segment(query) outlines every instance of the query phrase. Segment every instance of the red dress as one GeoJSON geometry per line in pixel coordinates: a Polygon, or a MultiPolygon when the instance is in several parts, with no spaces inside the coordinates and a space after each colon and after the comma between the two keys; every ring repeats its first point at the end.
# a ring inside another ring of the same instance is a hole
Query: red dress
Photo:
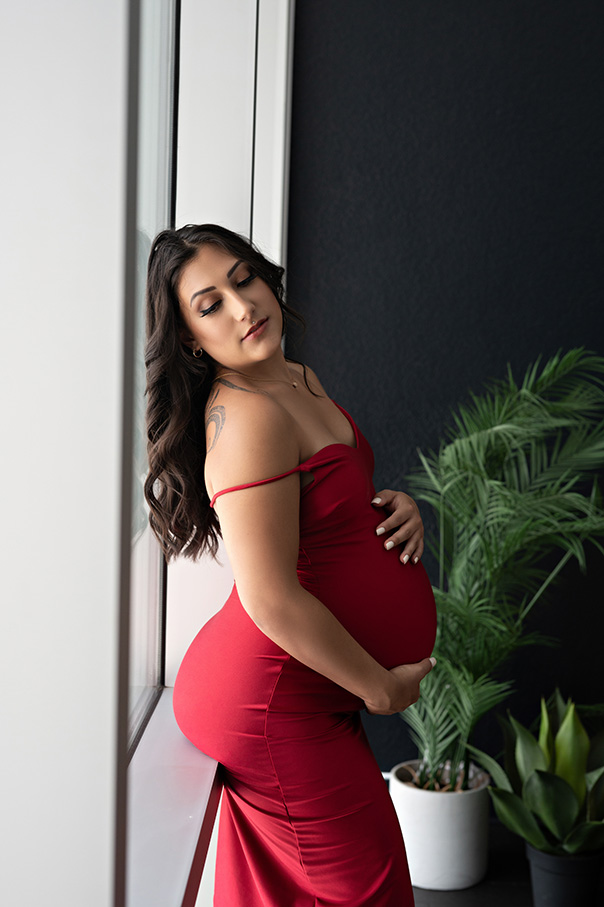
{"type": "MultiPolygon", "coordinates": [[[[199,748],[222,764],[224,786],[220,823],[214,904],[218,907],[412,907],[413,899],[402,838],[390,797],[360,722],[361,699],[291,657],[258,629],[241,605],[235,586],[225,606],[204,626],[187,651],[175,682],[174,709],[180,729],[199,748]]],[[[431,586],[421,563],[401,565],[396,548],[387,552],[374,531],[379,518],[373,505],[373,455],[368,443],[349,417],[355,431],[356,448],[338,442],[324,448],[290,472],[310,472],[314,479],[301,490],[299,583],[318,598],[376,660],[386,667],[416,662],[431,654],[437,620],[431,586]]],[[[277,481],[281,475],[260,482],[277,481]]]]}

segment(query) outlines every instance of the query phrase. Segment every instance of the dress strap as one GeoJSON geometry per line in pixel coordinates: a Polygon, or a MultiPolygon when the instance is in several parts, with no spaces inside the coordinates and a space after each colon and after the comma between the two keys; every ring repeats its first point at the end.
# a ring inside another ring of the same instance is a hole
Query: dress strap
{"type": "Polygon", "coordinates": [[[300,471],[305,471],[305,464],[299,464],[299,465],[288,471],[281,474],[249,483],[228,487],[215,493],[210,502],[210,507],[213,508],[216,500],[221,495],[232,492],[273,482],[300,471]]]}

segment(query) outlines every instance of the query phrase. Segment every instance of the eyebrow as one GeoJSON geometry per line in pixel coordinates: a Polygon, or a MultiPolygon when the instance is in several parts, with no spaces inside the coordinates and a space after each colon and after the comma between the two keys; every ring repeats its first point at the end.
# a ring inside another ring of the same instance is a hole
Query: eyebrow
{"type": "MultiPolygon", "coordinates": [[[[212,290],[216,290],[216,286],[211,286],[195,292],[192,296],[190,300],[190,307],[193,301],[197,296],[202,295],[212,290]]],[[[226,275],[227,279],[230,278],[233,273],[240,264],[245,260],[239,258],[235,263],[229,270],[226,275]]]]}

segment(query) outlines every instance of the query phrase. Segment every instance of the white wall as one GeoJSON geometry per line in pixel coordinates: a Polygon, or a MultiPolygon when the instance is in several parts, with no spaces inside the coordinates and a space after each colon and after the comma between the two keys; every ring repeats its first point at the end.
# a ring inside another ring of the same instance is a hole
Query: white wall
{"type": "Polygon", "coordinates": [[[20,906],[107,907],[113,904],[113,861],[115,825],[119,501],[122,350],[127,0],[21,0],[1,5],[0,32],[2,158],[0,231],[2,328],[0,379],[2,419],[2,604],[0,640],[3,676],[0,820],[2,826],[0,904],[20,906]]]}

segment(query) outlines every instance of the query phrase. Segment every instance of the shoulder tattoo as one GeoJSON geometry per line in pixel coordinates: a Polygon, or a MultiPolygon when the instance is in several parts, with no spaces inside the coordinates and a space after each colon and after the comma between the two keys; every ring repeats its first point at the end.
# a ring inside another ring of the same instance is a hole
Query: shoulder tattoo
{"type": "Polygon", "coordinates": [[[209,431],[211,425],[214,429],[211,439],[206,441],[206,454],[210,452],[215,446],[226,421],[226,414],[225,407],[219,404],[215,404],[220,388],[216,387],[207,403],[206,408],[205,429],[207,438],[209,431]]]}
{"type": "Polygon", "coordinates": [[[213,435],[207,443],[206,453],[209,453],[216,445],[225,423],[226,419],[226,411],[224,406],[215,402],[220,392],[220,385],[247,393],[269,396],[266,392],[260,389],[249,389],[236,384],[225,378],[218,378],[215,383],[216,385],[214,392],[207,404],[207,414],[205,423],[206,433],[206,437],[209,431],[211,425],[214,427],[213,435]]]}
{"type": "Polygon", "coordinates": [[[225,407],[221,405],[213,405],[209,410],[206,419],[205,426],[207,436],[211,425],[214,429],[211,440],[207,441],[206,450],[208,454],[215,446],[225,423],[226,417],[225,407]]]}

